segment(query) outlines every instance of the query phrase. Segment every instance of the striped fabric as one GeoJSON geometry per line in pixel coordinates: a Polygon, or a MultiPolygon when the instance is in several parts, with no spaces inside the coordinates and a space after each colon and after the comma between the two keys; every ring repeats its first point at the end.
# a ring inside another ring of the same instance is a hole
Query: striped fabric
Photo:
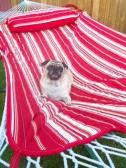
{"type": "Polygon", "coordinates": [[[70,25],[66,25],[55,29],[34,32],[20,33],[12,33],[5,24],[0,27],[0,47],[4,54],[3,59],[5,64],[7,83],[7,96],[5,108],[7,112],[7,134],[10,145],[14,151],[14,155],[12,158],[11,167],[16,168],[20,157],[20,155],[43,156],[54,154],[63,151],[76,145],[87,143],[111,131],[120,131],[126,134],[126,36],[111,29],[99,23],[86,14],[82,12],[76,22],[70,25]],[[43,72],[40,65],[45,59],[52,59],[64,61],[69,67],[74,76],[74,80],[71,93],[72,101],[72,105],[68,106],[61,102],[57,102],[51,99],[41,98],[39,81],[43,72]]]}
{"type": "Polygon", "coordinates": [[[46,10],[41,10],[38,12],[34,11],[30,12],[17,16],[8,18],[6,22],[9,28],[12,32],[22,32],[37,31],[54,28],[65,25],[70,24],[76,20],[78,16],[78,12],[77,12],[74,10],[69,9],[65,8],[61,8],[59,9],[48,9],[48,11],[46,10]]]}

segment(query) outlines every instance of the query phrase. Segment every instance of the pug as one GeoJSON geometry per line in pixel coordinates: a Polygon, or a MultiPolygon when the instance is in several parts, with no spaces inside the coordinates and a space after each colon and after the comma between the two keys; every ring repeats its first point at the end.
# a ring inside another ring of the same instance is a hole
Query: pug
{"type": "Polygon", "coordinates": [[[65,102],[68,106],[69,105],[71,104],[71,100],[70,93],[73,80],[72,74],[69,69],[67,65],[63,62],[52,60],[47,60],[42,63],[41,66],[44,66],[44,72],[42,76],[41,75],[40,83],[42,95],[44,97],[49,97],[54,99],[58,101],[60,100],[65,102]]]}

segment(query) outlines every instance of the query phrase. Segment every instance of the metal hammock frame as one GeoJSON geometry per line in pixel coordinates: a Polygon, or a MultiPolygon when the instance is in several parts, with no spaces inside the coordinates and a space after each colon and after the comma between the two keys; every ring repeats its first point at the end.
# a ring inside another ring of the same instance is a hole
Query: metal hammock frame
{"type": "MultiPolygon", "coordinates": [[[[97,140],[93,141],[89,144],[83,145],[81,147],[81,152],[76,152],[75,149],[70,149],[65,152],[62,152],[58,155],[62,158],[63,162],[63,166],[61,167],[67,168],[71,168],[70,163],[69,165],[70,160],[72,163],[72,167],[77,168],[83,167],[86,168],[117,168],[119,167],[124,168],[126,164],[126,135],[125,137],[120,134],[119,135],[112,133],[104,136],[97,140]],[[120,160],[122,166],[118,166],[116,160],[120,160]],[[83,154],[82,156],[83,151],[87,151],[88,154],[83,154]]],[[[20,14],[26,12],[26,11],[37,10],[41,9],[46,10],[49,8],[53,8],[56,6],[53,6],[41,3],[33,2],[26,0],[25,0],[19,4],[13,8],[12,8],[5,12],[0,12],[0,23],[2,23],[8,16],[12,16],[20,14]]],[[[6,129],[5,125],[6,121],[6,103],[5,103],[0,130],[0,167],[9,167],[9,162],[5,160],[4,156],[5,156],[8,151],[8,141],[6,135],[6,129]]],[[[26,157],[26,168],[36,167],[37,168],[42,168],[43,158],[38,157],[36,158],[26,157]]]]}

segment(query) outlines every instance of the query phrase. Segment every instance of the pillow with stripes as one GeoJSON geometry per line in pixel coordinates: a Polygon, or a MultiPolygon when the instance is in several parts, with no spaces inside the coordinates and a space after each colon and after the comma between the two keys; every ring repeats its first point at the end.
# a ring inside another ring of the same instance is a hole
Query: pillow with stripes
{"type": "Polygon", "coordinates": [[[15,32],[22,32],[37,31],[49,29],[54,28],[65,25],[73,23],[77,18],[79,14],[77,11],[66,8],[60,8],[58,9],[49,9],[45,11],[46,10],[35,11],[23,14],[17,16],[11,17],[7,19],[6,23],[10,30],[10,31],[15,32]]]}

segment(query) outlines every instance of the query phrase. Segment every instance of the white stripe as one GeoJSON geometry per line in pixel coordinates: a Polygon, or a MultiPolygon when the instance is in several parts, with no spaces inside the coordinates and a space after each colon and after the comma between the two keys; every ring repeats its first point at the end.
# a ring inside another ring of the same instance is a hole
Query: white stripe
{"type": "MultiPolygon", "coordinates": [[[[83,15],[89,19],[97,24],[102,26],[109,30],[114,32],[126,38],[126,35],[114,29],[102,24],[102,23],[99,22],[93,19],[85,12],[83,12],[83,15]]],[[[113,35],[110,33],[106,31],[104,31],[108,34],[109,34],[114,37],[120,40],[125,42],[125,40],[123,40],[114,35],[113,35]]],[[[101,29],[100,27],[99,29],[101,29]]],[[[103,29],[102,30],[103,32],[103,29]]]]}
{"type": "MultiPolygon", "coordinates": [[[[15,134],[14,132],[15,136],[14,138],[16,143],[18,143],[18,132],[19,134],[18,127],[18,121],[19,123],[18,117],[18,113],[17,100],[16,92],[15,87],[15,83],[16,85],[15,80],[15,76],[13,79],[12,85],[13,83],[13,87],[14,101],[14,106],[15,110],[14,114],[15,116],[14,120],[15,124],[14,129],[15,127],[15,134]]],[[[12,112],[13,114],[13,111],[12,112]]]]}
{"type": "MultiPolygon", "coordinates": [[[[109,54],[108,54],[99,47],[100,46],[97,47],[94,45],[89,41],[88,42],[81,34],[80,36],[80,32],[77,30],[76,30],[78,34],[82,39],[86,40],[87,41],[86,42],[92,46],[97,50],[101,52],[99,53],[102,53],[110,58],[112,58],[112,59],[122,63],[126,65],[126,63],[123,61],[119,60],[119,59],[114,57],[109,54]]],[[[87,36],[86,30],[85,33],[87,36]]],[[[104,61],[106,61],[105,58],[104,61]]],[[[111,67],[112,66],[108,67],[111,68],[111,67]]],[[[75,27],[75,26],[74,25],[74,27],[75,27]]],[[[101,59],[101,58],[100,57],[100,59],[101,59]]],[[[102,59],[103,59],[103,58],[102,57],[102,59]]],[[[114,66],[115,66],[115,65],[114,64],[114,66]]],[[[115,68],[115,70],[116,70],[116,69],[115,68]]]]}
{"type": "Polygon", "coordinates": [[[48,39],[47,32],[43,31],[44,32],[41,32],[48,44],[48,45],[50,48],[56,59],[56,60],[60,61],[60,59],[57,52],[53,46],[52,45],[49,38],[48,39]]]}
{"type": "MultiPolygon", "coordinates": [[[[78,120],[78,122],[75,126],[72,122],[68,122],[70,121],[66,119],[66,114],[65,116],[62,112],[62,114],[64,117],[61,116],[61,112],[60,112],[57,110],[52,109],[51,111],[53,111],[50,113],[54,113],[50,115],[54,117],[52,118],[55,119],[59,122],[57,124],[59,123],[60,126],[65,129],[70,133],[71,133],[79,139],[82,139],[82,137],[78,135],[81,134],[83,136],[88,137],[90,136],[88,135],[92,133],[87,133],[88,131],[85,129],[78,127],[78,123],[80,123],[78,120]]],[[[55,106],[50,102],[50,106],[51,104],[50,108],[51,110],[51,107],[55,106]]],[[[95,129],[99,130],[98,128],[95,129]]],[[[67,117],[69,118],[68,115],[67,117]]],[[[83,125],[82,122],[81,124],[83,125]]],[[[85,125],[84,126],[85,128],[85,125]]]]}
{"type": "MultiPolygon", "coordinates": [[[[101,35],[101,37],[104,37],[102,38],[109,42],[118,47],[119,47],[123,50],[124,49],[125,50],[126,49],[124,45],[119,44],[119,43],[112,40],[110,39],[112,38],[109,38],[101,34],[96,31],[97,33],[101,35]]],[[[104,30],[99,27],[98,27],[93,23],[90,21],[92,20],[90,17],[90,20],[86,20],[87,22],[93,24],[93,26],[98,28],[98,29],[103,31],[107,33],[108,34],[109,34],[115,38],[119,39],[121,41],[126,42],[126,41],[125,41],[121,39],[116,36],[115,36],[112,34],[111,34],[108,32],[104,30]]],[[[107,28],[108,29],[112,29],[110,30],[114,32],[114,31],[117,33],[115,34],[120,34],[120,35],[125,37],[126,39],[126,35],[124,35],[124,34],[117,31],[106,26],[102,24],[101,23],[94,20],[93,20],[95,23],[103,26],[107,28]]],[[[85,25],[84,21],[82,21],[79,17],[78,22],[84,23],[84,25],[85,25]]],[[[95,31],[93,28],[94,32],[95,32],[95,31]]],[[[92,29],[91,27],[90,29],[92,29]]]]}
{"type": "MultiPolygon", "coordinates": [[[[123,69],[114,65],[115,64],[110,64],[112,63],[105,61],[107,60],[100,58],[102,57],[99,57],[93,52],[88,48],[85,47],[84,44],[79,41],[75,35],[69,28],[70,27],[66,27],[66,31],[67,29],[71,34],[71,38],[70,36],[68,37],[71,42],[72,45],[75,50],[81,57],[82,58],[89,64],[91,65],[96,69],[97,69],[102,72],[110,75],[111,76],[116,78],[121,77],[126,77],[126,70],[123,69]],[[85,57],[85,54],[89,54],[87,55],[85,57]],[[111,70],[113,72],[110,72],[110,68],[111,70]],[[117,72],[121,74],[116,74],[117,72]],[[106,67],[103,67],[104,66],[106,67]]],[[[63,28],[60,28],[65,35],[66,35],[66,33],[63,28]]]]}
{"type": "Polygon", "coordinates": [[[26,34],[24,33],[22,34],[24,38],[27,43],[28,47],[33,58],[37,68],[38,68],[39,73],[41,74],[41,67],[37,65],[41,65],[39,64],[44,61],[43,57],[44,57],[42,54],[42,53],[39,48],[39,47],[36,43],[31,34],[32,33],[28,33],[26,34]],[[35,43],[33,47],[33,44],[32,43],[35,43]],[[29,39],[30,37],[31,39],[29,39]],[[32,41],[30,40],[32,39],[32,41]]]}
{"type": "Polygon", "coordinates": [[[71,118],[66,115],[62,113],[59,113],[59,115],[61,118],[66,120],[67,121],[71,124],[77,127],[82,130],[87,132],[92,135],[94,135],[98,133],[98,128],[94,128],[90,125],[85,125],[87,124],[83,125],[85,124],[78,121],[74,120],[76,119],[71,118]]]}
{"type": "MultiPolygon", "coordinates": [[[[84,113],[90,112],[91,115],[91,113],[94,114],[99,114],[101,116],[105,116],[106,117],[104,114],[105,112],[95,108],[91,108],[90,106],[87,106],[83,104],[85,102],[74,101],[73,99],[72,103],[72,107],[83,111],[83,114],[78,114],[75,109],[75,111],[72,112],[74,113],[82,117],[82,118],[86,118],[91,120],[95,122],[100,124],[100,123],[109,125],[114,128],[115,128],[115,125],[112,124],[107,122],[107,121],[102,120],[101,122],[99,119],[92,117],[92,115],[88,116],[85,117],[84,113]]],[[[93,128],[97,130],[97,131],[101,129],[99,127],[99,129],[95,127],[91,126],[93,128]]],[[[108,118],[110,118],[109,116],[108,118]]]]}
{"type": "MultiPolygon", "coordinates": [[[[86,111],[87,112],[88,112],[99,115],[103,117],[105,117],[112,120],[117,121],[119,123],[124,125],[125,127],[125,123],[120,122],[124,120],[126,123],[126,120],[120,117],[115,116],[108,112],[107,114],[107,112],[103,110],[98,108],[92,108],[94,107],[91,108],[90,106],[86,105],[88,106],[85,106],[81,103],[83,102],[79,102],[79,103],[75,101],[75,105],[74,103],[72,103],[72,107],[76,108],[77,109],[81,109],[86,111]],[[78,104],[80,103],[81,105],[78,104]]],[[[109,123],[103,121],[101,122],[109,125],[110,125],[114,128],[117,126],[113,125],[115,124],[109,123]]]]}
{"type": "MultiPolygon", "coordinates": [[[[114,101],[115,100],[120,101],[118,100],[125,102],[126,102],[126,93],[125,95],[121,95],[121,91],[114,94],[114,89],[109,90],[111,89],[110,88],[106,86],[102,91],[102,89],[100,90],[95,91],[97,90],[93,90],[93,88],[82,86],[84,85],[80,85],[76,83],[73,84],[78,88],[87,92],[90,93],[97,95],[104,96],[102,97],[110,98],[114,101]]],[[[96,85],[98,85],[97,83],[96,85]]]]}
{"type": "Polygon", "coordinates": [[[62,60],[61,59],[63,60],[64,58],[66,62],[70,64],[68,64],[70,70],[71,68],[71,63],[67,56],[65,52],[62,48],[58,41],[52,32],[53,31],[47,30],[46,35],[46,37],[45,35],[47,42],[48,40],[48,44],[51,48],[53,53],[57,60],[58,59],[62,60]]]}
{"type": "Polygon", "coordinates": [[[14,117],[15,112],[14,105],[13,90],[13,85],[12,87],[13,81],[12,83],[13,79],[12,68],[11,68],[7,58],[7,54],[3,55],[6,61],[9,73],[10,82],[10,86],[9,90],[10,88],[11,98],[11,108],[12,110],[11,119],[12,117],[11,122],[11,133],[13,137],[14,135],[14,121],[15,115],[14,117]]]}
{"type": "MultiPolygon", "coordinates": [[[[36,49],[36,57],[34,57],[35,60],[37,56],[38,59],[39,57],[39,61],[37,66],[38,68],[38,65],[41,65],[39,64],[45,60],[44,57],[44,56],[39,45],[38,44],[32,33],[28,33],[28,34],[30,37],[34,45],[35,50],[36,49]]],[[[34,53],[34,51],[32,52],[34,53]]],[[[34,55],[35,55],[35,54],[32,54],[34,55]]]]}
{"type": "MultiPolygon", "coordinates": [[[[46,114],[46,118],[47,116],[46,120],[46,124],[49,124],[60,136],[61,137],[62,135],[62,140],[65,139],[69,142],[71,143],[77,140],[76,137],[75,137],[71,134],[65,130],[58,124],[51,119],[50,114],[48,109],[44,106],[43,108],[46,114]]],[[[55,111],[59,109],[56,109],[56,108],[53,104],[52,108],[53,106],[55,108],[55,111]]]]}
{"type": "Polygon", "coordinates": [[[106,37],[102,35],[96,31],[92,29],[83,22],[80,20],[80,23],[82,24],[78,24],[79,29],[83,32],[85,33],[85,28],[87,29],[86,31],[88,30],[91,32],[88,32],[88,36],[99,44],[106,48],[107,49],[119,55],[121,54],[122,57],[126,58],[126,47],[123,46],[115,42],[110,39],[109,39],[106,37]],[[102,39],[106,41],[107,44],[108,42],[108,45],[106,45],[102,42],[102,39]],[[97,40],[99,39],[94,37],[96,36],[95,35],[97,35],[97,38],[98,36],[101,40],[97,40]],[[112,45],[112,47],[109,46],[112,45]],[[93,33],[92,35],[90,34],[93,33]],[[117,49],[118,47],[118,51],[117,49]]]}
{"type": "Polygon", "coordinates": [[[33,127],[34,131],[34,137],[38,145],[41,150],[45,150],[46,149],[44,145],[42,144],[40,139],[38,135],[37,134],[37,127],[34,121],[31,122],[33,123],[31,123],[33,127]]]}
{"type": "Polygon", "coordinates": [[[126,106],[122,105],[116,105],[118,104],[113,105],[109,104],[104,104],[92,103],[84,102],[74,101],[73,100],[74,104],[83,105],[84,107],[84,105],[88,107],[99,108],[105,110],[109,110],[119,112],[119,111],[122,112],[126,113],[126,106]]]}
{"type": "Polygon", "coordinates": [[[71,143],[76,141],[77,139],[69,133],[66,131],[60,126],[51,120],[47,120],[46,122],[50,124],[54,130],[55,129],[62,137],[63,135],[63,138],[67,139],[67,141],[71,143]]]}

